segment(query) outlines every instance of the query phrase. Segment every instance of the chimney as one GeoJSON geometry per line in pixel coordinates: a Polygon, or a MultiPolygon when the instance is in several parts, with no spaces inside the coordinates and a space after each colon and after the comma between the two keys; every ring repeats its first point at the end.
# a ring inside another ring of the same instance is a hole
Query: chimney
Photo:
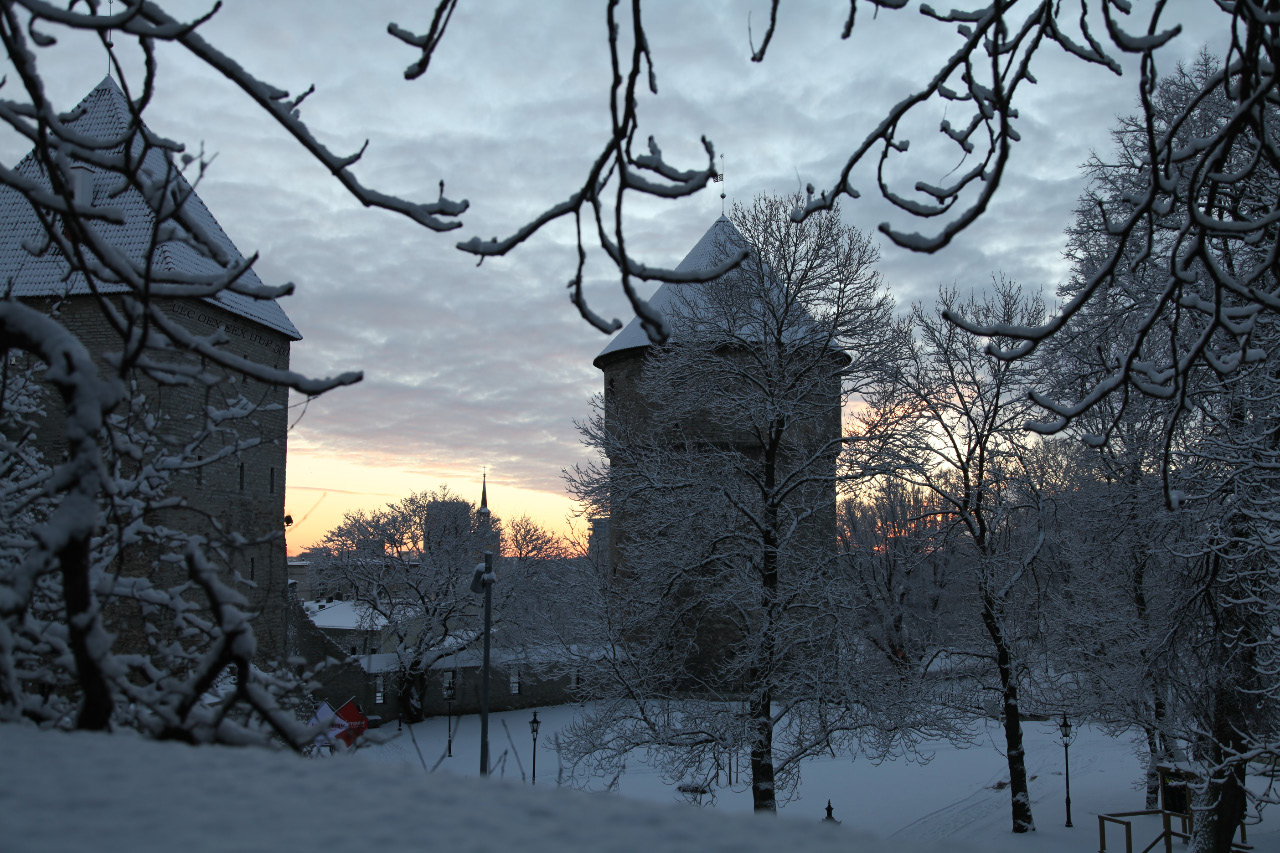
{"type": "Polygon", "coordinates": [[[72,200],[79,206],[92,206],[93,202],[94,182],[94,174],[88,166],[76,165],[71,168],[71,176],[72,200]]]}

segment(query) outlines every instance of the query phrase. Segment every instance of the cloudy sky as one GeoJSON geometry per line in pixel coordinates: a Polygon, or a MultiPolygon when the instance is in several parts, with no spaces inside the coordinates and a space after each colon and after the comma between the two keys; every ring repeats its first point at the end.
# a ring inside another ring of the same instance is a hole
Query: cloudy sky
{"type": "MultiPolygon", "coordinates": [[[[584,416],[601,380],[590,362],[608,340],[576,316],[564,289],[576,262],[570,222],[548,228],[510,255],[480,265],[453,247],[460,238],[505,236],[579,187],[608,132],[609,58],[602,1],[461,0],[426,77],[409,82],[402,75],[416,53],[386,33],[389,21],[425,33],[434,3],[230,0],[200,32],[257,77],[296,94],[315,84],[301,111],[316,136],[340,154],[370,145],[355,174],[368,186],[420,200],[433,200],[443,179],[449,198],[470,200],[461,230],[439,235],[386,212],[365,210],[238,88],[176,46],[159,46],[159,95],[145,116],[152,130],[217,157],[198,191],[243,253],[259,252],[258,271],[265,282],[298,285],[283,305],[305,338],[293,348],[293,367],[315,375],[362,368],[364,382],[296,408],[290,440],[287,510],[295,519],[289,551],[308,547],[350,508],[371,508],[444,483],[468,497],[478,497],[481,469],[488,467],[490,504],[499,515],[527,514],[560,529],[572,511],[559,472],[583,458],[573,421],[584,416]]],[[[654,134],[668,160],[683,168],[703,168],[702,135],[724,156],[728,202],[834,183],[849,152],[896,102],[928,78],[959,41],[953,26],[927,21],[915,8],[876,15],[862,5],[852,39],[842,41],[843,3],[786,2],[765,63],[750,63],[749,26],[759,38],[769,14],[768,0],[646,3],[645,19],[660,92],[640,101],[641,135],[654,134]]],[[[1135,110],[1137,72],[1130,61],[1123,77],[1080,63],[1049,45],[1033,65],[1039,85],[1022,93],[1019,144],[996,201],[980,221],[940,255],[916,256],[882,242],[882,270],[900,306],[933,299],[940,285],[980,289],[997,273],[1051,294],[1064,275],[1061,235],[1083,186],[1078,166],[1094,149],[1105,153],[1114,116],[1135,110]]],[[[647,265],[674,266],[721,213],[720,184],[686,200],[627,204],[629,247],[647,265]]],[[[59,45],[39,51],[47,90],[58,104],[73,107],[108,71],[104,49],[88,36],[58,33],[59,45]]],[[[1160,55],[1162,68],[1192,57],[1204,43],[1220,55],[1225,45],[1224,16],[1199,0],[1169,3],[1185,33],[1160,55]]],[[[953,151],[933,143],[941,106],[913,137],[909,178],[939,183],[961,165],[953,151]]],[[[597,313],[626,321],[630,315],[611,270],[595,253],[588,266],[588,295],[597,313]]],[[[855,181],[864,199],[842,205],[847,222],[867,230],[891,216],[867,174],[855,181]]],[[[27,146],[12,135],[0,140],[0,161],[12,165],[27,146]]],[[[141,68],[137,45],[117,37],[117,52],[130,70],[141,68]]],[[[212,4],[162,2],[178,18],[201,14],[212,4]]],[[[12,73],[0,97],[25,100],[12,73]]]]}

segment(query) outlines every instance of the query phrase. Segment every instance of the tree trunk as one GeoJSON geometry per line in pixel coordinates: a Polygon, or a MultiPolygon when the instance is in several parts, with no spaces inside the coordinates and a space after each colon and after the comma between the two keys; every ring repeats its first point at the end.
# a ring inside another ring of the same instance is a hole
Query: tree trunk
{"type": "Polygon", "coordinates": [[[420,722],[424,719],[425,693],[428,688],[426,678],[418,679],[410,673],[416,671],[421,662],[415,662],[409,672],[401,670],[397,675],[398,681],[399,702],[401,710],[401,717],[404,723],[410,724],[420,722]]]}
{"type": "Polygon", "coordinates": [[[750,757],[752,776],[752,790],[753,808],[755,812],[775,814],[777,810],[772,747],[771,690],[766,689],[753,696],[749,709],[752,734],[750,757]]]}
{"type": "MultiPolygon", "coordinates": [[[[1245,765],[1237,761],[1213,774],[1197,797],[1194,809],[1193,853],[1230,853],[1232,841],[1246,813],[1245,765]]],[[[1202,742],[1198,751],[1202,763],[1214,768],[1221,768],[1225,760],[1248,748],[1243,732],[1248,731],[1249,721],[1237,680],[1225,679],[1218,683],[1210,697],[1212,718],[1212,735],[1202,742]]]]}
{"type": "Polygon", "coordinates": [[[776,479],[781,430],[780,425],[774,425],[769,443],[764,450],[763,490],[765,527],[762,533],[763,545],[760,573],[761,643],[757,665],[752,674],[752,698],[749,704],[749,725],[751,729],[751,760],[753,808],[755,812],[776,814],[777,809],[772,744],[772,688],[771,684],[776,632],[779,628],[778,611],[778,511],[772,500],[776,479]]]}
{"type": "Polygon", "coordinates": [[[1243,767],[1235,767],[1223,778],[1216,778],[1210,781],[1204,794],[1207,807],[1204,811],[1196,810],[1193,843],[1193,853],[1231,853],[1233,839],[1243,819],[1246,808],[1246,797],[1244,789],[1243,767]]]}
{"type": "MultiPolygon", "coordinates": [[[[1158,765],[1167,758],[1164,746],[1165,705],[1160,695],[1160,686],[1152,675],[1149,650],[1145,647],[1138,649],[1143,666],[1143,677],[1144,687],[1151,692],[1153,703],[1153,715],[1154,725],[1144,727],[1148,749],[1148,759],[1145,782],[1146,786],[1145,808],[1149,810],[1160,808],[1160,798],[1158,765]]],[[[1132,580],[1132,595],[1138,622],[1144,635],[1150,635],[1150,620],[1145,591],[1145,564],[1143,555],[1131,553],[1130,558],[1133,565],[1132,580]]],[[[1135,510],[1131,504],[1128,521],[1130,527],[1139,523],[1135,510]]],[[[1139,481],[1136,473],[1130,480],[1131,485],[1139,481]]]]}
{"type": "MultiPolygon", "coordinates": [[[[1211,773],[1193,808],[1195,824],[1193,835],[1193,853],[1230,853],[1232,840],[1247,813],[1244,762],[1232,759],[1249,748],[1250,738],[1265,730],[1265,721],[1256,719],[1252,709],[1256,696],[1270,686],[1266,669],[1258,665],[1257,650],[1262,642],[1261,632],[1267,630],[1255,622],[1248,604],[1249,590],[1236,578],[1226,574],[1223,556],[1215,553],[1209,557],[1209,577],[1221,590],[1214,624],[1220,638],[1232,638],[1230,643],[1220,640],[1211,685],[1202,699],[1207,717],[1201,725],[1210,732],[1197,743],[1197,758],[1211,773]]],[[[1239,524],[1232,527],[1234,534],[1243,538],[1248,532],[1239,524]]]]}
{"type": "Polygon", "coordinates": [[[762,570],[761,616],[763,623],[760,627],[762,634],[759,663],[752,674],[752,697],[749,704],[749,725],[751,729],[751,760],[753,809],[757,812],[777,813],[772,744],[773,725],[772,714],[772,691],[770,683],[774,650],[774,633],[777,629],[776,613],[777,585],[776,550],[772,554],[766,553],[762,570]]]}
{"type": "MultiPolygon", "coordinates": [[[[1199,795],[1194,810],[1194,826],[1192,844],[1193,853],[1231,853],[1232,841],[1246,813],[1247,801],[1244,785],[1244,765],[1237,763],[1224,772],[1213,776],[1199,795]]],[[[1213,757],[1213,763],[1220,762],[1228,750],[1221,749],[1224,743],[1234,750],[1243,746],[1242,740],[1225,714],[1219,714],[1215,728],[1215,741],[1208,745],[1208,751],[1213,757]]],[[[1225,697],[1220,694],[1219,698],[1234,701],[1235,696],[1225,697]]]]}
{"type": "Polygon", "coordinates": [[[1160,793],[1158,765],[1163,758],[1163,751],[1160,747],[1156,731],[1151,727],[1145,727],[1145,731],[1148,750],[1148,758],[1145,779],[1146,794],[1144,809],[1151,810],[1160,808],[1159,797],[1160,793]]]}
{"type": "Polygon", "coordinates": [[[995,647],[1003,702],[1003,724],[1005,736],[1007,760],[1010,773],[1010,789],[1012,808],[1013,833],[1023,833],[1035,830],[1029,795],[1019,706],[1018,687],[1013,668],[1011,652],[1003,631],[1002,621],[992,599],[984,592],[983,609],[983,620],[995,647]]]}
{"type": "Polygon", "coordinates": [[[77,717],[76,725],[78,729],[103,730],[109,726],[113,708],[111,692],[101,668],[90,652],[89,647],[94,633],[102,630],[93,600],[89,577],[89,542],[87,537],[75,536],[57,554],[61,571],[69,640],[75,662],[78,680],[83,692],[83,701],[77,717]]]}

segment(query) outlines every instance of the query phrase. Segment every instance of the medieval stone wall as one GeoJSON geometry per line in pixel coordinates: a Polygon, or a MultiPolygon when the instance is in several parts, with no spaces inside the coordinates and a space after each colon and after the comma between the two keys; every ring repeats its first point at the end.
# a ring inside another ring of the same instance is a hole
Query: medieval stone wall
{"type": "MultiPolygon", "coordinates": [[[[573,675],[559,674],[549,666],[507,661],[491,663],[490,686],[490,710],[495,712],[569,703],[577,699],[573,675]],[[518,684],[518,691],[512,688],[518,684]]],[[[432,669],[425,680],[423,697],[426,716],[437,716],[452,712],[456,715],[478,713],[481,705],[482,673],[480,666],[461,666],[454,670],[432,669]],[[455,688],[455,700],[451,703],[445,701],[443,686],[449,672],[453,673],[455,688]]]]}

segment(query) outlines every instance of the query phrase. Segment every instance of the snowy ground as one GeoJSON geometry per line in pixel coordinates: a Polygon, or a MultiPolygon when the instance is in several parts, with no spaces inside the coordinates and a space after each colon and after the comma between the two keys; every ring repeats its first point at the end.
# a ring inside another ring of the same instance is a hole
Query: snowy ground
{"type": "MultiPolygon", "coordinates": [[[[1014,851],[1045,853],[1078,853],[1098,850],[1098,814],[1142,810],[1144,794],[1135,784],[1142,778],[1141,764],[1127,738],[1113,738],[1090,726],[1081,726],[1070,749],[1073,828],[1065,828],[1064,753],[1055,723],[1025,723],[1028,772],[1037,831],[1031,838],[1012,835],[1007,765],[999,745],[1003,737],[996,723],[989,723],[967,749],[941,742],[928,745],[933,757],[927,764],[898,761],[876,765],[865,759],[827,758],[813,760],[804,766],[799,797],[781,808],[783,821],[810,823],[822,817],[828,798],[841,825],[836,831],[865,833],[895,842],[943,840],[995,853],[1014,851]]],[[[453,758],[446,758],[446,728],[444,719],[432,719],[407,729],[388,743],[359,750],[358,759],[407,764],[421,774],[424,767],[449,774],[478,775],[479,720],[475,715],[456,721],[453,758]]],[[[530,711],[492,714],[490,725],[491,753],[504,779],[527,782],[531,767],[530,711]]],[[[538,787],[556,786],[559,773],[553,735],[577,713],[572,705],[538,709],[541,726],[538,744],[538,787]]],[[[619,796],[662,803],[684,802],[684,798],[638,758],[616,782],[619,796]]],[[[716,812],[750,813],[751,799],[743,777],[734,785],[715,790],[716,812]]],[[[1259,851],[1280,853],[1280,813],[1250,830],[1249,841],[1259,851]]],[[[1140,851],[1160,832],[1157,819],[1134,827],[1135,848],[1140,851]]],[[[1108,850],[1123,850],[1123,830],[1113,826],[1108,835],[1108,850]]]]}
{"type": "Polygon", "coordinates": [[[422,851],[528,853],[741,853],[745,851],[847,853],[852,843],[860,853],[955,853],[955,845],[903,844],[866,838],[815,822],[787,822],[577,792],[438,774],[429,777],[418,767],[380,765],[347,757],[318,761],[258,749],[198,748],[143,740],[128,734],[42,732],[28,726],[0,725],[0,850],[4,853],[172,853],[281,853],[327,851],[422,851]]]}
{"type": "MultiPolygon", "coordinates": [[[[389,742],[350,755],[315,761],[256,749],[197,748],[145,741],[129,734],[56,733],[18,725],[0,725],[0,850],[5,853],[203,851],[425,850],[560,853],[571,851],[726,851],[904,853],[1031,853],[1086,853],[1097,850],[1097,812],[1137,809],[1142,795],[1132,787],[1140,768],[1128,744],[1085,727],[1071,749],[1074,829],[1063,828],[1062,751],[1049,724],[1028,724],[1027,738],[1037,832],[1027,837],[1009,833],[1009,792],[992,787],[1004,779],[993,727],[975,746],[961,751],[941,743],[928,765],[825,759],[805,767],[802,797],[784,807],[781,820],[753,817],[744,784],[718,790],[714,809],[673,803],[675,793],[638,762],[618,782],[619,794],[585,794],[558,788],[553,735],[575,713],[573,707],[541,708],[537,788],[520,779],[530,771],[529,711],[494,714],[491,729],[494,759],[502,762],[502,779],[485,781],[460,777],[478,775],[478,719],[463,718],[452,758],[445,758],[445,721],[427,721],[389,742]],[[842,824],[835,827],[818,822],[829,797],[842,824]]],[[[1280,853],[1279,818],[1252,830],[1250,840],[1261,853],[1280,853]]],[[[1135,832],[1136,850],[1145,847],[1156,831],[1135,832]]],[[[1109,849],[1124,850],[1118,834],[1109,849]]]]}

